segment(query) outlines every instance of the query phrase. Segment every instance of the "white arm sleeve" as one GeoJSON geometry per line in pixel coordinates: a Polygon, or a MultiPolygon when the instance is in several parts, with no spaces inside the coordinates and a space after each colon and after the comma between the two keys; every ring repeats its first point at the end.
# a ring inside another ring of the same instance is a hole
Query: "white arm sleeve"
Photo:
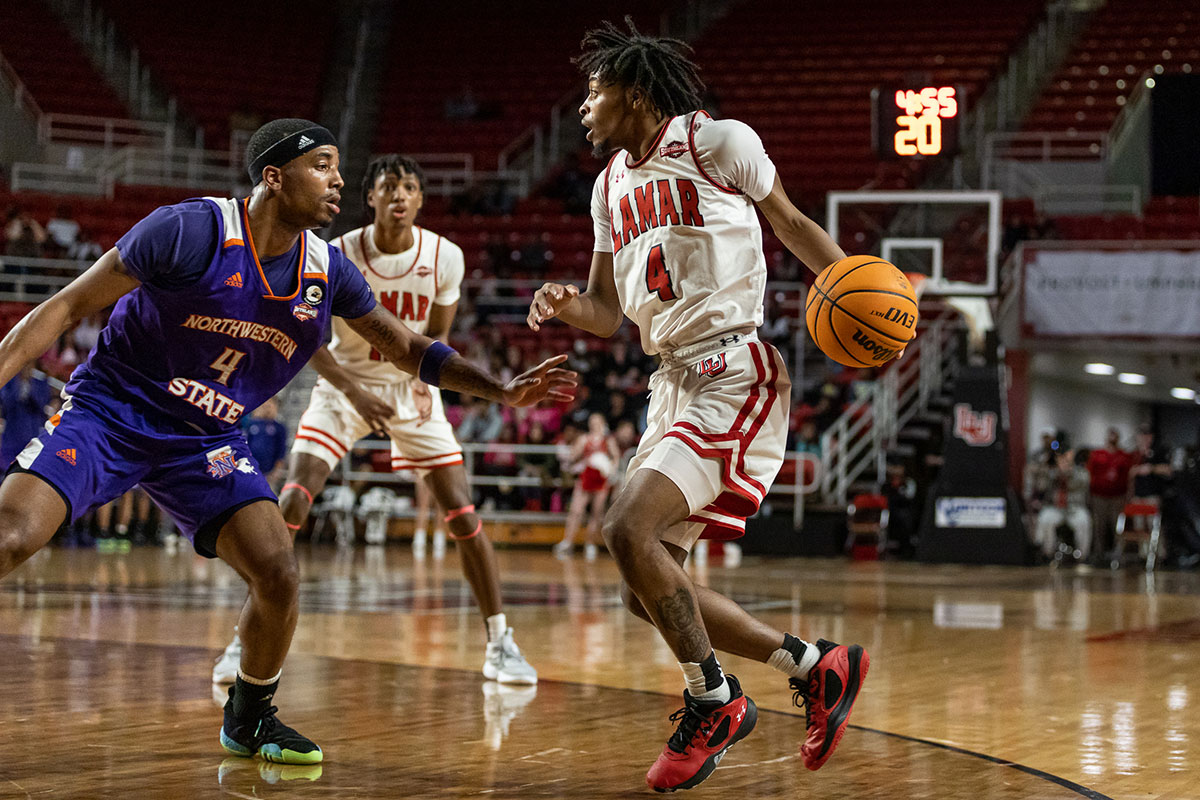
{"type": "Polygon", "coordinates": [[[607,253],[613,253],[611,225],[611,219],[605,196],[607,169],[597,175],[592,194],[591,212],[593,218],[595,239],[594,252],[607,253]]]}
{"type": "Polygon", "coordinates": [[[776,169],[768,155],[758,134],[749,126],[737,120],[704,120],[696,131],[694,139],[697,154],[703,166],[718,182],[741,191],[755,202],[759,202],[769,194],[774,184],[776,169]]]}
{"type": "Polygon", "coordinates": [[[462,249],[443,237],[440,247],[437,267],[438,271],[436,293],[434,303],[438,305],[452,305],[460,300],[460,288],[465,272],[465,262],[462,249]]]}

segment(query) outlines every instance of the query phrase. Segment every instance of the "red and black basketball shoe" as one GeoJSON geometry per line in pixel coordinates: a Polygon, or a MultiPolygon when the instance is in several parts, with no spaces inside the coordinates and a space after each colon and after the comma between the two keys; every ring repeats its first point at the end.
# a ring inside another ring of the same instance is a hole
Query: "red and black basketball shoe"
{"type": "Polygon", "coordinates": [[[685,706],[670,716],[671,721],[679,721],[678,727],[649,771],[646,778],[648,785],[656,791],[665,792],[692,788],[704,781],[717,767],[729,747],[749,734],[756,725],[757,710],[753,701],[743,693],[736,677],[726,674],[733,697],[723,705],[703,704],[695,701],[688,692],[684,692],[685,706]]]}
{"type": "Polygon", "coordinates": [[[800,749],[804,765],[811,770],[817,770],[827,761],[842,738],[852,708],[869,668],[869,656],[860,645],[845,646],[821,639],[815,644],[821,654],[819,661],[810,672],[807,681],[794,677],[788,681],[795,693],[793,698],[796,705],[805,709],[807,736],[800,749]]]}

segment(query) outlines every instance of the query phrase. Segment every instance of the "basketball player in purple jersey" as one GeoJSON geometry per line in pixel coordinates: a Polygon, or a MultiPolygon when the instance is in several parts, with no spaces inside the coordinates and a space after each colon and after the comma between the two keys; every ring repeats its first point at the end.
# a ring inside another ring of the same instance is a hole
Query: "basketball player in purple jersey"
{"type": "MultiPolygon", "coordinates": [[[[312,365],[321,377],[312,393],[309,406],[299,421],[287,482],[280,493],[280,506],[290,530],[297,531],[309,515],[313,500],[352,444],[376,428],[391,438],[393,470],[412,469],[432,492],[444,512],[447,532],[457,543],[464,572],[482,614],[487,636],[483,675],[504,684],[536,685],[537,673],[516,644],[503,609],[499,573],[493,548],[473,505],[462,450],[445,415],[440,393],[387,363],[344,323],[334,322],[332,342],[313,356],[312,365]]],[[[456,313],[464,270],[463,252],[456,244],[414,223],[424,203],[425,177],[417,161],[393,153],[372,160],[363,181],[363,200],[373,213],[373,222],[337,238],[338,247],[360,268],[378,302],[414,331],[446,342],[456,313]]],[[[228,656],[239,647],[237,635],[213,670],[214,683],[234,679],[236,661],[228,656]]]]}
{"type": "Polygon", "coordinates": [[[272,700],[298,617],[298,574],[291,541],[276,499],[251,454],[237,421],[284,387],[328,337],[332,316],[341,316],[387,360],[430,383],[516,406],[570,398],[574,377],[551,359],[505,385],[469,364],[446,345],[414,333],[379,305],[353,262],[308,231],[328,225],[337,213],[342,184],[337,144],[327,129],[305,120],[286,119],[269,122],[253,135],[246,150],[253,191],[244,201],[206,198],[160,208],[141,221],[79,278],[33,310],[0,343],[0,386],[8,381],[79,320],[117,303],[95,349],[65,387],[62,409],[26,447],[0,485],[0,576],[7,574],[47,543],[63,520],[73,520],[139,484],[173,518],[201,555],[223,558],[247,581],[251,592],[238,624],[245,643],[239,673],[226,704],[220,742],[229,753],[284,763],[311,764],[323,760],[319,746],[279,721],[272,700]]]}

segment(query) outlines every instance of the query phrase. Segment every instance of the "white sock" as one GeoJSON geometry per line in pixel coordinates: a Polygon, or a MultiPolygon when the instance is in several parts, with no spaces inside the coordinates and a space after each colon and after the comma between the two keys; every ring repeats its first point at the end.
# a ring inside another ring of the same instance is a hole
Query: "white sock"
{"type": "Polygon", "coordinates": [[[426,530],[422,528],[417,528],[414,533],[414,539],[422,539],[426,538],[426,530]]]}
{"type": "Polygon", "coordinates": [[[789,644],[788,639],[793,639],[792,648],[780,647],[771,654],[766,663],[770,666],[791,677],[805,678],[819,660],[820,652],[816,646],[785,633],[785,644],[789,644]],[[804,648],[798,662],[793,652],[796,642],[804,648]]]}
{"type": "Polygon", "coordinates": [[[274,677],[267,679],[261,679],[252,677],[247,675],[239,668],[238,673],[238,677],[244,682],[252,685],[265,686],[269,686],[279,681],[281,674],[281,669],[274,677]]]}
{"type": "Polygon", "coordinates": [[[498,613],[485,619],[488,635],[488,641],[493,642],[498,641],[504,634],[507,629],[506,615],[503,613],[498,613]]]}
{"type": "MultiPolygon", "coordinates": [[[[722,704],[729,702],[732,696],[731,689],[728,682],[722,673],[720,685],[710,690],[708,689],[703,667],[701,663],[693,662],[679,662],[680,667],[684,674],[688,692],[694,700],[705,703],[718,702],[722,704]]],[[[719,671],[719,662],[717,666],[719,671]]]]}

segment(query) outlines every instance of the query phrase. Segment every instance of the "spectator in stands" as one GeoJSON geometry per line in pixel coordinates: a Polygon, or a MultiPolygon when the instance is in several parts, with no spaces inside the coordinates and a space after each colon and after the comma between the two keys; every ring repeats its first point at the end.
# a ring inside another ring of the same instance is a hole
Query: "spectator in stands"
{"type": "Polygon", "coordinates": [[[69,252],[76,243],[80,233],[80,224],[73,218],[70,206],[66,204],[60,204],[57,208],[54,216],[47,222],[45,229],[49,239],[47,243],[55,256],[60,256],[69,252]]]}
{"type": "Polygon", "coordinates": [[[1120,432],[1115,428],[1108,428],[1105,447],[1092,450],[1086,465],[1091,476],[1090,487],[1091,510],[1093,525],[1094,549],[1098,558],[1104,558],[1113,550],[1116,521],[1128,498],[1130,489],[1130,471],[1133,465],[1133,455],[1120,448],[1120,432]]]}
{"type": "Polygon", "coordinates": [[[632,407],[629,396],[618,390],[607,392],[607,402],[606,407],[602,409],[603,414],[609,425],[614,427],[626,421],[636,424],[638,409],[632,407]]]}
{"type": "Polygon", "coordinates": [[[1134,464],[1130,470],[1131,502],[1152,504],[1160,508],[1163,520],[1163,533],[1159,556],[1163,555],[1168,539],[1174,539],[1177,535],[1173,492],[1174,472],[1171,463],[1171,453],[1169,449],[1156,443],[1154,433],[1149,425],[1141,425],[1137,435],[1137,450],[1134,456],[1134,464]]]}
{"type": "Polygon", "coordinates": [[[99,341],[100,334],[107,321],[108,314],[102,311],[85,318],[78,323],[71,333],[71,340],[73,348],[77,354],[89,354],[99,341]]]}
{"type": "Polygon", "coordinates": [[[768,292],[765,296],[765,303],[764,324],[760,327],[758,332],[760,340],[768,342],[780,348],[786,347],[791,333],[791,318],[782,307],[787,295],[782,292],[768,292]]]}
{"type": "Polygon", "coordinates": [[[810,418],[801,422],[796,437],[793,448],[794,452],[805,453],[820,458],[822,453],[819,433],[814,419],[810,418]]]}
{"type": "Polygon", "coordinates": [[[1045,427],[1040,431],[1041,444],[1040,448],[1034,451],[1029,458],[1029,463],[1039,462],[1049,464],[1052,460],[1053,454],[1057,452],[1060,447],[1063,438],[1055,428],[1051,427],[1045,427]]]}
{"type": "Polygon", "coordinates": [[[1171,485],[1173,472],[1170,461],[1170,453],[1167,448],[1156,445],[1154,432],[1148,425],[1141,425],[1137,435],[1137,450],[1134,456],[1134,464],[1130,470],[1132,496],[1135,501],[1160,504],[1171,485]]]}
{"type": "Polygon", "coordinates": [[[44,228],[20,206],[13,206],[6,215],[4,232],[5,236],[5,254],[13,257],[28,258],[37,258],[42,256],[42,249],[48,237],[44,228]]]}
{"type": "Polygon", "coordinates": [[[243,418],[242,425],[251,453],[273,489],[278,492],[286,475],[285,460],[290,442],[288,427],[279,418],[279,401],[275,398],[270,398],[250,415],[243,418]]]}
{"type": "Polygon", "coordinates": [[[1064,524],[1072,530],[1074,546],[1082,560],[1088,560],[1091,550],[1091,520],[1087,508],[1088,491],[1090,476],[1086,468],[1077,462],[1074,450],[1064,449],[1055,456],[1052,464],[1046,469],[1042,504],[1036,519],[1035,538],[1043,556],[1049,559],[1053,557],[1058,545],[1058,528],[1064,524]]]}
{"type": "Polygon", "coordinates": [[[3,431],[0,435],[0,461],[6,469],[26,445],[37,436],[48,416],[48,407],[51,401],[51,391],[45,376],[35,373],[33,365],[27,365],[16,377],[0,388],[0,413],[3,417],[3,431]]]}
{"type": "MultiPolygon", "coordinates": [[[[550,497],[554,489],[554,482],[559,470],[558,460],[554,452],[522,453],[520,460],[519,476],[536,478],[541,484],[535,487],[522,487],[522,495],[525,501],[523,506],[527,510],[548,510],[550,502],[550,497]]],[[[551,446],[549,437],[540,422],[533,421],[524,439],[526,445],[551,446]]]]}
{"type": "MultiPolygon", "coordinates": [[[[518,441],[515,424],[511,422],[503,422],[498,435],[484,454],[479,470],[482,475],[497,477],[513,477],[519,474],[519,468],[517,456],[514,449],[505,445],[516,445],[518,441]]],[[[510,482],[501,482],[494,484],[482,485],[479,491],[484,500],[483,504],[485,508],[508,510],[518,510],[521,504],[521,497],[515,490],[515,486],[510,482]]]]}
{"type": "Polygon", "coordinates": [[[503,418],[498,406],[479,399],[463,396],[464,404],[463,418],[456,429],[455,434],[459,441],[482,442],[489,442],[494,441],[499,437],[503,423],[503,418]]]}
{"type": "Polygon", "coordinates": [[[75,260],[90,263],[101,257],[104,251],[100,244],[93,238],[90,232],[85,229],[80,229],[75,242],[66,252],[66,257],[75,260]]]}

